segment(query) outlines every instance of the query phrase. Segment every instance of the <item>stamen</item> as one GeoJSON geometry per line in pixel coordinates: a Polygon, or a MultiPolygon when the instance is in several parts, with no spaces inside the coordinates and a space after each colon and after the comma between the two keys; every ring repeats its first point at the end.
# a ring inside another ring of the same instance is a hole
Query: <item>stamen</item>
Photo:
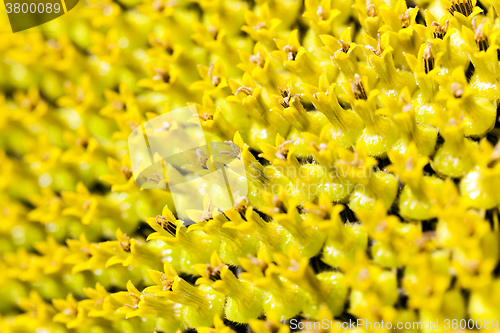
{"type": "Polygon", "coordinates": [[[216,281],[221,279],[220,269],[225,266],[222,264],[218,265],[220,266],[214,267],[209,264],[206,264],[207,268],[206,267],[206,272],[210,279],[210,280],[215,281],[216,281]]]}
{"type": "Polygon", "coordinates": [[[371,18],[373,18],[377,17],[377,12],[376,14],[375,6],[368,0],[367,3],[366,7],[367,11],[367,16],[371,18]]]}
{"type": "Polygon", "coordinates": [[[295,94],[293,95],[292,96],[290,87],[285,87],[285,89],[283,91],[280,87],[279,89],[281,94],[283,98],[279,100],[279,103],[285,108],[286,108],[290,107],[289,102],[290,102],[290,98],[295,97],[300,98],[301,100],[302,96],[299,94],[295,94]]]}
{"type": "Polygon", "coordinates": [[[165,121],[166,122],[163,122],[162,126],[154,131],[154,134],[158,134],[156,133],[163,131],[168,131],[172,126],[169,122],[165,121]]]}
{"type": "Polygon", "coordinates": [[[361,80],[360,76],[357,74],[355,74],[355,79],[354,81],[350,80],[352,90],[355,96],[355,98],[359,100],[360,99],[366,100],[367,99],[367,95],[361,80]]]}
{"type": "Polygon", "coordinates": [[[426,48],[424,51],[423,56],[425,69],[425,73],[429,73],[434,67],[434,57],[432,51],[432,49],[430,43],[428,43],[426,48]]]}
{"type": "Polygon", "coordinates": [[[197,161],[198,165],[205,169],[208,169],[207,164],[208,159],[205,155],[205,152],[200,149],[196,149],[196,153],[198,158],[197,157],[197,161]]]}
{"type": "Polygon", "coordinates": [[[119,245],[124,251],[129,252],[130,252],[130,238],[125,234],[123,234],[124,238],[125,238],[126,242],[119,242],[119,245]]]}
{"type": "Polygon", "coordinates": [[[283,49],[288,55],[288,60],[291,61],[295,61],[296,55],[297,55],[297,51],[292,47],[294,46],[286,45],[283,49]]]}
{"type": "Polygon", "coordinates": [[[220,77],[216,76],[213,76],[212,73],[215,65],[211,64],[208,71],[208,74],[212,81],[212,84],[217,87],[221,82],[221,81],[220,77]]]}
{"type": "Polygon", "coordinates": [[[121,171],[124,176],[125,176],[127,180],[131,178],[132,174],[131,170],[128,168],[124,166],[125,167],[122,167],[121,171]]]}
{"type": "Polygon", "coordinates": [[[213,217],[213,215],[210,210],[211,210],[212,204],[212,200],[210,199],[209,203],[206,209],[204,211],[203,209],[201,220],[202,222],[205,221],[211,220],[213,217]]]}
{"type": "Polygon", "coordinates": [[[263,68],[265,64],[265,60],[261,57],[261,54],[259,50],[256,55],[251,55],[249,59],[250,62],[257,64],[258,67],[263,68]]]}
{"type": "Polygon", "coordinates": [[[464,92],[464,90],[462,86],[458,83],[453,83],[451,86],[451,91],[455,98],[461,98],[464,92]]]}
{"type": "Polygon", "coordinates": [[[441,26],[438,22],[434,21],[432,24],[432,25],[434,28],[434,34],[433,32],[434,38],[436,38],[443,39],[448,29],[450,21],[446,19],[445,26],[441,26]]]}
{"type": "Polygon", "coordinates": [[[447,8],[449,12],[453,15],[457,11],[467,17],[468,16],[473,12],[473,5],[471,0],[452,0],[450,8],[447,8]]]}
{"type": "Polygon", "coordinates": [[[208,31],[212,36],[215,41],[216,40],[218,35],[218,31],[217,27],[211,25],[208,27],[208,31]]]}
{"type": "Polygon", "coordinates": [[[235,95],[236,95],[240,92],[242,92],[246,94],[247,95],[252,95],[253,93],[253,89],[249,87],[242,86],[240,87],[236,90],[235,95]]]}
{"type": "Polygon", "coordinates": [[[400,15],[400,17],[401,23],[403,28],[405,28],[409,27],[411,23],[410,15],[410,9],[407,9],[403,15],[400,15]]]}
{"type": "Polygon", "coordinates": [[[160,215],[158,215],[155,220],[158,225],[159,223],[159,225],[173,236],[177,235],[176,234],[176,225],[173,223],[167,220],[164,216],[160,215]]]}
{"type": "Polygon", "coordinates": [[[153,80],[158,81],[162,81],[166,83],[169,83],[170,79],[170,76],[166,70],[159,68],[155,68],[156,73],[157,73],[153,78],[153,80]]]}
{"type": "Polygon", "coordinates": [[[197,117],[203,120],[204,121],[213,120],[213,115],[205,112],[205,113],[201,114],[203,115],[198,114],[192,115],[195,117],[197,117]]]}
{"type": "Polygon", "coordinates": [[[293,140],[289,140],[282,143],[282,144],[276,147],[277,148],[276,157],[277,157],[283,161],[286,161],[289,150],[286,146],[288,144],[293,142],[293,140]]]}
{"type": "Polygon", "coordinates": [[[318,17],[319,21],[324,21],[326,19],[324,10],[323,9],[321,6],[318,6],[318,9],[316,13],[318,17]]]}
{"type": "Polygon", "coordinates": [[[264,22],[259,22],[252,28],[255,30],[259,30],[266,27],[266,23],[264,22]]]}
{"type": "Polygon", "coordinates": [[[472,18],[472,23],[475,33],[475,40],[478,47],[479,51],[485,51],[487,50],[489,46],[489,42],[487,37],[484,33],[483,26],[485,22],[485,18],[479,25],[480,26],[476,26],[476,23],[477,17],[472,18]]]}
{"type": "Polygon", "coordinates": [[[262,259],[260,259],[255,257],[250,254],[249,253],[247,257],[249,258],[253,265],[258,266],[264,273],[268,266],[262,259]]]}
{"type": "Polygon", "coordinates": [[[281,213],[287,213],[287,211],[284,205],[281,200],[280,200],[278,196],[274,196],[273,199],[273,204],[274,204],[276,208],[275,207],[276,212],[281,213]]]}
{"type": "Polygon", "coordinates": [[[161,273],[161,277],[162,289],[164,291],[172,291],[172,287],[174,283],[174,281],[167,278],[164,273],[161,273]]]}
{"type": "Polygon", "coordinates": [[[347,53],[349,51],[350,47],[350,42],[342,41],[344,40],[339,40],[339,42],[341,46],[342,51],[345,53],[347,53]]]}

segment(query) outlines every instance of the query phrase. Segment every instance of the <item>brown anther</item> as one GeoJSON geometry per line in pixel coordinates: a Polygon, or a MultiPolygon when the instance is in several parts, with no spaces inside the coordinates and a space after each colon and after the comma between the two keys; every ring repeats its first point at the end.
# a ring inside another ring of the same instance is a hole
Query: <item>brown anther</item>
{"type": "Polygon", "coordinates": [[[296,98],[302,99],[302,96],[299,94],[295,94],[293,95],[292,96],[290,87],[285,87],[285,89],[281,90],[283,89],[279,88],[280,92],[280,93],[283,98],[279,100],[279,103],[285,108],[286,108],[290,107],[289,103],[291,98],[294,97],[298,97],[296,98]]]}
{"type": "Polygon", "coordinates": [[[132,173],[130,169],[128,167],[124,166],[121,169],[122,174],[124,175],[127,180],[131,178],[132,177],[132,173]]]}
{"type": "Polygon", "coordinates": [[[373,18],[377,17],[377,12],[376,14],[375,6],[368,0],[367,3],[366,8],[367,12],[367,16],[371,18],[373,18]]]}
{"type": "Polygon", "coordinates": [[[318,16],[318,20],[321,21],[322,21],[326,20],[326,16],[325,16],[326,14],[321,6],[318,6],[318,8],[316,14],[318,16]]]}
{"type": "Polygon", "coordinates": [[[208,169],[207,163],[208,159],[205,155],[205,152],[200,149],[196,149],[197,159],[197,164],[200,166],[204,169],[208,169]]]}
{"type": "Polygon", "coordinates": [[[432,26],[434,29],[434,33],[433,31],[434,38],[436,38],[443,39],[447,31],[449,26],[450,20],[446,20],[445,22],[445,26],[442,26],[437,22],[436,21],[432,22],[432,26]]]}
{"type": "MultiPolygon", "coordinates": [[[[235,198],[235,205],[232,207],[236,210],[235,211],[239,212],[244,219],[246,211],[249,204],[249,200],[247,197],[243,196],[244,197],[235,198]]],[[[235,193],[235,197],[237,193],[235,193]]]]}
{"type": "Polygon", "coordinates": [[[153,80],[158,81],[162,81],[166,83],[169,83],[170,79],[170,75],[169,74],[166,70],[160,68],[156,68],[154,69],[157,74],[153,77],[153,80]]]}
{"type": "Polygon", "coordinates": [[[450,8],[446,8],[453,16],[455,12],[458,12],[467,17],[468,16],[473,12],[474,7],[471,0],[452,0],[450,8]]]}
{"type": "Polygon", "coordinates": [[[461,98],[464,92],[464,88],[458,83],[452,83],[451,86],[451,91],[455,98],[461,98]]]}
{"type": "Polygon", "coordinates": [[[296,57],[297,53],[293,46],[287,45],[284,48],[283,46],[283,51],[285,51],[288,55],[288,60],[290,61],[294,61],[296,57]]]}
{"type": "Polygon", "coordinates": [[[219,32],[218,28],[217,28],[214,26],[210,25],[208,28],[208,32],[211,34],[215,41],[215,38],[216,40],[219,32]]]}
{"type": "Polygon", "coordinates": [[[42,159],[45,161],[50,159],[50,154],[49,152],[45,152],[47,153],[43,154],[42,159]]]}
{"type": "Polygon", "coordinates": [[[155,220],[155,222],[161,226],[163,229],[168,222],[167,218],[161,215],[158,215],[155,220]]]}
{"type": "Polygon", "coordinates": [[[434,57],[432,51],[431,45],[432,44],[428,43],[426,48],[423,53],[423,57],[425,73],[429,73],[434,67],[434,57]]]}
{"type": "Polygon", "coordinates": [[[272,200],[275,207],[275,212],[280,213],[287,213],[286,207],[285,207],[283,203],[278,196],[274,196],[272,200]]]}
{"type": "Polygon", "coordinates": [[[130,238],[125,234],[123,234],[124,238],[125,238],[125,242],[119,242],[119,245],[124,251],[129,252],[130,252],[130,238]]]}
{"type": "Polygon", "coordinates": [[[204,121],[213,120],[213,115],[206,112],[204,113],[200,115],[201,114],[197,114],[194,116],[196,116],[203,120],[204,121]]]}
{"type": "Polygon", "coordinates": [[[477,17],[472,18],[472,23],[475,33],[475,40],[478,47],[479,51],[485,51],[487,50],[489,46],[489,42],[487,37],[484,33],[483,26],[485,22],[485,19],[483,19],[479,26],[476,26],[476,23],[477,17]]]}
{"type": "Polygon", "coordinates": [[[358,74],[355,74],[355,79],[354,81],[350,80],[351,86],[351,88],[354,94],[355,98],[359,100],[360,99],[366,100],[367,99],[367,95],[360,77],[358,74]]]}
{"type": "Polygon", "coordinates": [[[220,77],[216,76],[214,76],[210,79],[212,79],[212,84],[217,87],[221,82],[221,81],[220,77]]]}
{"type": "Polygon", "coordinates": [[[341,40],[340,39],[338,40],[341,46],[341,50],[345,53],[349,52],[350,46],[351,43],[347,41],[341,40]]]}
{"type": "Polygon", "coordinates": [[[261,54],[259,50],[256,55],[251,55],[249,59],[250,62],[255,63],[258,67],[263,68],[265,64],[265,60],[261,57],[261,54]]]}
{"type": "Polygon", "coordinates": [[[164,273],[161,273],[161,277],[162,289],[164,291],[172,291],[172,287],[174,283],[174,281],[167,278],[164,273]]]}
{"type": "Polygon", "coordinates": [[[235,95],[236,95],[240,92],[242,92],[246,94],[247,95],[252,95],[253,93],[253,89],[249,87],[242,86],[240,87],[236,90],[235,95]]]}
{"type": "Polygon", "coordinates": [[[167,220],[164,216],[160,215],[158,215],[155,220],[158,225],[159,225],[173,236],[177,235],[176,234],[176,225],[172,222],[167,220]]]}
{"type": "Polygon", "coordinates": [[[211,281],[221,280],[220,269],[225,266],[223,263],[217,266],[218,267],[213,267],[213,266],[207,263],[206,266],[206,273],[211,281]]]}
{"type": "Polygon", "coordinates": [[[290,87],[285,87],[284,91],[280,88],[279,87],[280,93],[283,98],[279,100],[280,104],[285,108],[288,108],[289,106],[289,100],[291,96],[291,92],[290,87]]]}
{"type": "Polygon", "coordinates": [[[401,23],[403,28],[405,28],[409,27],[411,23],[410,12],[411,8],[409,9],[407,9],[404,14],[400,15],[400,17],[401,23]]]}

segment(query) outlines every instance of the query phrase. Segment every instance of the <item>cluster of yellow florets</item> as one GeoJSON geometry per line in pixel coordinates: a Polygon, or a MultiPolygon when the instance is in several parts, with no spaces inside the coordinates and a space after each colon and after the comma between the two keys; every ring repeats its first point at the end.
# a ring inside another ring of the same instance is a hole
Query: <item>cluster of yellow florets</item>
{"type": "Polygon", "coordinates": [[[199,333],[246,331],[248,326],[255,332],[289,333],[288,319],[309,321],[361,319],[373,322],[423,322],[422,330],[427,331],[429,322],[457,319],[489,321],[500,319],[499,228],[500,149],[497,116],[500,76],[499,48],[500,4],[497,0],[423,0],[409,8],[405,0],[284,0],[278,1],[88,0],[59,19],[25,33],[3,34],[0,50],[0,332],[175,332],[195,328],[199,333]],[[195,104],[203,128],[217,141],[232,141],[241,148],[234,157],[245,161],[250,192],[235,199],[234,208],[217,216],[210,201],[202,211],[189,213],[197,223],[190,225],[178,219],[169,193],[158,190],[142,190],[135,184],[127,146],[128,135],[145,121],[189,104],[195,104]]]}

